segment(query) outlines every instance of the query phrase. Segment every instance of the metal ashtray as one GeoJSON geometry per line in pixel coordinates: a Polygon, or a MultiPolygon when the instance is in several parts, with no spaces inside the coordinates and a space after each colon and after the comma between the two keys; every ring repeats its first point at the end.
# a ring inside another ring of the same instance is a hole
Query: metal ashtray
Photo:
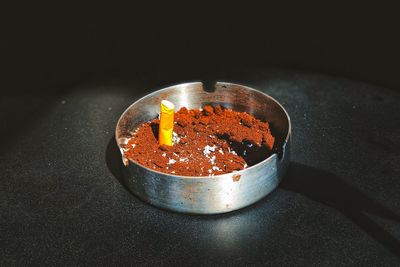
{"type": "Polygon", "coordinates": [[[158,207],[184,213],[201,214],[212,214],[223,213],[239,209],[254,203],[267,195],[277,187],[289,163],[291,124],[289,116],[281,104],[267,94],[243,85],[221,82],[217,82],[213,92],[204,91],[202,82],[195,82],[176,85],[153,92],[140,99],[127,108],[118,121],[116,129],[116,141],[121,151],[136,128],[141,124],[158,116],[160,100],[167,99],[174,103],[177,110],[184,106],[190,109],[199,108],[207,104],[218,104],[236,111],[245,111],[264,121],[268,121],[275,139],[275,153],[259,163],[237,172],[214,176],[204,177],[184,176],[167,174],[152,170],[126,158],[121,154],[126,169],[125,176],[126,184],[134,194],[143,200],[158,207]]]}

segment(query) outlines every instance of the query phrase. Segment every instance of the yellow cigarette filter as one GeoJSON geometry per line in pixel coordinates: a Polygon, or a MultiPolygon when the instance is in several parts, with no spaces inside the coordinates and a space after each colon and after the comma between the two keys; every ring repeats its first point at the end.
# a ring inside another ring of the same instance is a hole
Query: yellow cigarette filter
{"type": "Polygon", "coordinates": [[[159,144],[162,145],[172,146],[172,138],[174,122],[174,104],[169,101],[165,100],[162,100],[160,106],[160,114],[159,135],[159,144]]]}

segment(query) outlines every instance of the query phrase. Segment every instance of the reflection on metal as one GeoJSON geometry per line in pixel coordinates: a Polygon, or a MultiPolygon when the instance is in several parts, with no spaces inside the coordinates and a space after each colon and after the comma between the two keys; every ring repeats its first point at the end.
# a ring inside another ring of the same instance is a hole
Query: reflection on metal
{"type": "Polygon", "coordinates": [[[204,91],[202,82],[195,82],[172,86],[152,93],[140,99],[130,106],[122,115],[118,122],[116,129],[116,140],[119,147],[123,149],[127,139],[140,124],[158,116],[160,100],[167,99],[175,104],[177,110],[184,106],[190,109],[195,108],[201,108],[204,104],[217,103],[235,110],[248,112],[260,119],[270,121],[276,141],[277,152],[258,164],[234,173],[208,177],[193,177],[165,174],[147,168],[132,161],[123,160],[129,174],[126,178],[128,185],[135,195],[152,204],[159,207],[180,212],[199,214],[213,214],[233,211],[252,204],[265,196],[277,187],[286,169],[289,162],[291,127],[289,116],[282,106],[273,98],[261,92],[245,86],[229,83],[219,82],[215,83],[215,91],[211,92],[204,91]]]}

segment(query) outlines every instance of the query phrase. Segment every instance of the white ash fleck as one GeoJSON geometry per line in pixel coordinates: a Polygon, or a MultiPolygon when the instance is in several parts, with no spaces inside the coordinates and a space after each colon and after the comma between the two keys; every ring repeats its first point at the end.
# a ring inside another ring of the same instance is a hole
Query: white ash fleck
{"type": "Polygon", "coordinates": [[[176,163],[176,160],[172,159],[169,159],[169,160],[168,164],[172,164],[176,163]]]}
{"type": "Polygon", "coordinates": [[[246,145],[249,147],[252,147],[253,145],[254,144],[250,143],[246,145]]]}
{"type": "Polygon", "coordinates": [[[176,171],[171,171],[172,174],[176,173],[174,172],[176,171]]]}
{"type": "Polygon", "coordinates": [[[233,150],[232,149],[230,153],[234,155],[237,155],[237,153],[233,150]]]}
{"type": "Polygon", "coordinates": [[[173,154],[173,155],[177,157],[179,157],[178,154],[177,155],[174,151],[173,154]]]}
{"type": "Polygon", "coordinates": [[[167,165],[166,169],[168,170],[169,168],[167,165]]]}
{"type": "Polygon", "coordinates": [[[166,153],[165,152],[161,155],[164,157],[166,157],[166,153]]]}
{"type": "Polygon", "coordinates": [[[216,156],[215,155],[211,157],[210,160],[211,164],[214,165],[215,164],[216,156]]]}
{"type": "Polygon", "coordinates": [[[132,144],[132,148],[133,150],[136,146],[136,144],[132,144]]]}
{"type": "Polygon", "coordinates": [[[215,171],[216,171],[220,170],[218,166],[214,166],[211,168],[215,171]]]}
{"type": "Polygon", "coordinates": [[[180,138],[176,132],[173,132],[172,135],[172,140],[173,144],[175,144],[179,143],[180,139],[180,138]]]}
{"type": "Polygon", "coordinates": [[[203,154],[207,156],[205,157],[209,157],[210,153],[215,151],[216,147],[215,145],[213,146],[206,145],[203,150],[203,154]]]}
{"type": "Polygon", "coordinates": [[[248,166],[246,162],[244,165],[244,168],[247,168],[248,166]]]}
{"type": "Polygon", "coordinates": [[[138,133],[139,128],[140,127],[137,128],[133,131],[129,131],[129,132],[132,136],[135,135],[136,135],[137,131],[138,133]]]}
{"type": "Polygon", "coordinates": [[[211,174],[212,173],[212,169],[210,169],[207,171],[211,174]]]}
{"type": "Polygon", "coordinates": [[[125,145],[128,144],[129,140],[131,139],[129,138],[123,138],[121,141],[121,143],[125,145]]]}
{"type": "Polygon", "coordinates": [[[188,162],[189,161],[188,158],[180,158],[179,161],[182,162],[188,162]]]}
{"type": "Polygon", "coordinates": [[[223,155],[224,153],[222,149],[219,149],[219,153],[223,155]]]}
{"type": "Polygon", "coordinates": [[[245,155],[246,157],[247,152],[245,149],[243,152],[244,157],[245,155]]]}

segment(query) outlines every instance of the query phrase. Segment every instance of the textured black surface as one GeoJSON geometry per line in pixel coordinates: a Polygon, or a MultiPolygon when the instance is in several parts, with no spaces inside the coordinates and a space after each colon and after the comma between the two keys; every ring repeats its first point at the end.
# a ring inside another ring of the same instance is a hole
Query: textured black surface
{"type": "Polygon", "coordinates": [[[163,74],[143,76],[138,73],[112,79],[96,79],[69,89],[57,90],[57,94],[9,92],[1,97],[0,205],[0,265],[45,265],[64,264],[68,265],[129,264],[177,265],[212,264],[232,265],[261,264],[276,266],[297,264],[322,266],[349,265],[391,266],[400,264],[400,123],[399,93],[367,84],[339,78],[288,71],[268,69],[209,76],[208,80],[223,78],[228,81],[237,81],[260,89],[273,96],[285,106],[291,117],[293,125],[292,162],[288,174],[280,187],[258,203],[242,210],[223,215],[211,216],[190,216],[160,210],[138,200],[120,183],[119,158],[113,137],[114,127],[122,111],[136,99],[152,90],[189,79],[205,77],[186,77],[163,74]]]}

